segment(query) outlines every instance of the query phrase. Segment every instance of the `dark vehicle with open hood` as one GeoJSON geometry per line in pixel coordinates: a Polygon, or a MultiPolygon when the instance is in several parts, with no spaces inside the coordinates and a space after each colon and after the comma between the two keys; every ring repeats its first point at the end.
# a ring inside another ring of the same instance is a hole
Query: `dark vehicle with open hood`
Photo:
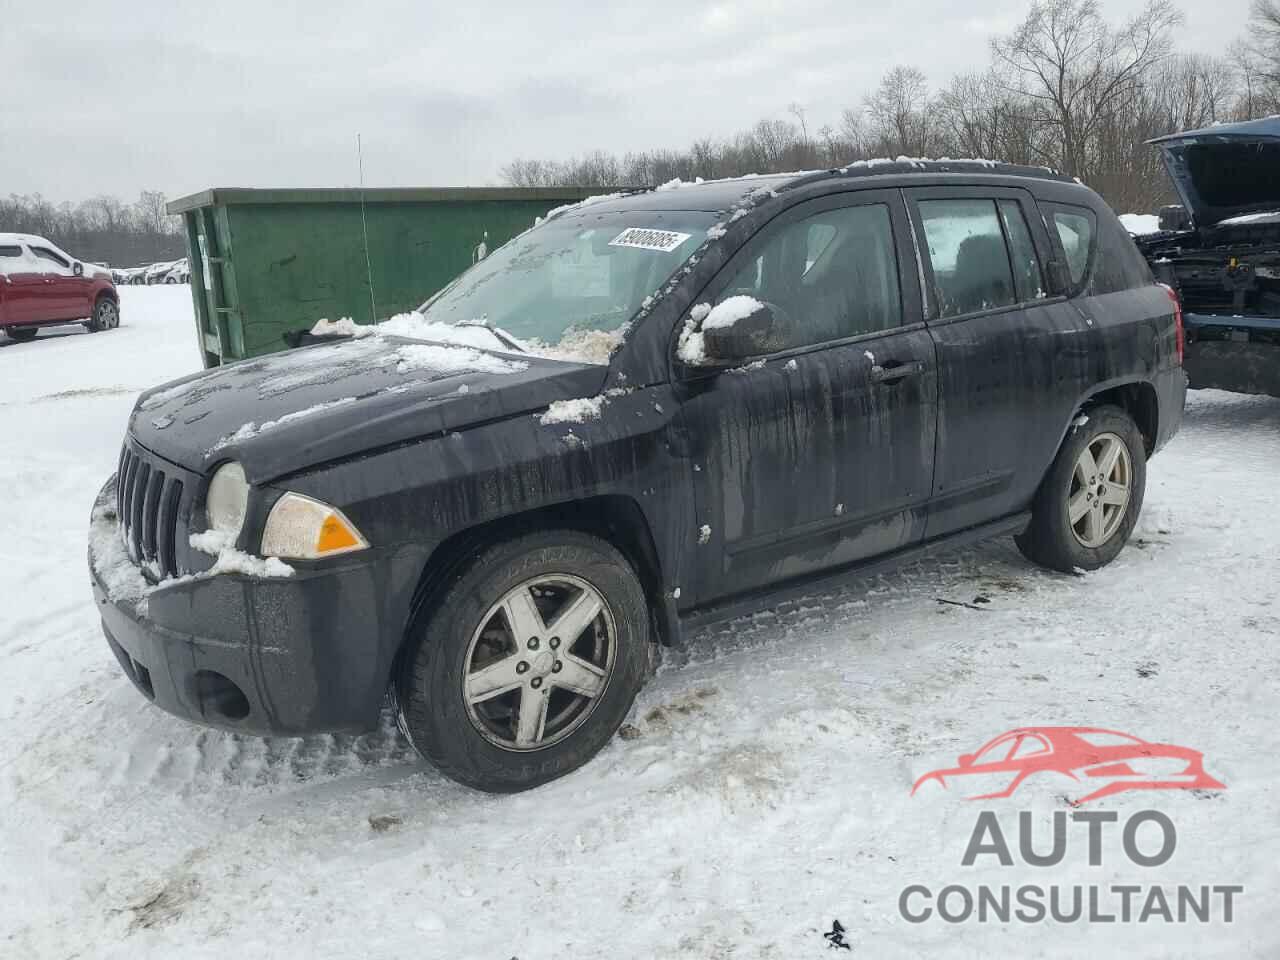
{"type": "Polygon", "coordinates": [[[1031,560],[1063,572],[1101,568],[1120,552],[1142,508],[1146,462],[1179,428],[1185,391],[1178,310],[1111,212],[1091,190],[1047,171],[975,161],[879,161],[831,171],[700,183],[598,198],[555,213],[474,266],[415,313],[374,326],[320,322],[309,346],[204,372],[143,394],[131,417],[117,472],[100,493],[91,519],[89,560],[105,633],[125,672],[144,695],[175,715],[237,731],[281,735],[372,729],[389,696],[411,743],[450,777],[489,791],[524,790],[572,770],[604,747],[627,715],[661,645],[685,631],[937,551],[1009,534],[1031,560]]]}
{"type": "Polygon", "coordinates": [[[1173,134],[1150,141],[1161,149],[1166,167],[1180,195],[1189,221],[1184,227],[1137,239],[1158,278],[1178,292],[1185,312],[1187,370],[1192,388],[1207,387],[1280,396],[1280,116],[1173,134]]]}

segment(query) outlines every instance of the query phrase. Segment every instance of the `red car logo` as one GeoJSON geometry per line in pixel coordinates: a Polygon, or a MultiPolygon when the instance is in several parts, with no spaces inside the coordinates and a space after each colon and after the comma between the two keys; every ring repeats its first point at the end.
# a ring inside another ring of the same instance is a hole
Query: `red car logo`
{"type": "Polygon", "coordinates": [[[957,767],[932,771],[919,778],[912,787],[912,796],[926,784],[956,791],[970,801],[1009,797],[1029,778],[1044,773],[1077,782],[1086,794],[1071,802],[1074,806],[1129,790],[1170,789],[1223,789],[1226,785],[1204,772],[1201,752],[1169,744],[1153,743],[1117,731],[1086,727],[1036,727],[1015,729],[1000,735],[972,754],[960,755],[957,767]]]}

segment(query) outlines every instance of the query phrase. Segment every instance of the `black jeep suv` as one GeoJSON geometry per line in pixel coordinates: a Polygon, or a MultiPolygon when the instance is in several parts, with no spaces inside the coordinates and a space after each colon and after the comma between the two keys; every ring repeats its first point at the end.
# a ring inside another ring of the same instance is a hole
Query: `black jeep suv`
{"type": "Polygon", "coordinates": [[[1087,188],[1048,172],[977,162],[874,162],[811,175],[764,176],[605,197],[558,212],[480,262],[420,309],[376,327],[319,324],[346,337],[201,373],[142,395],[131,418],[118,472],[102,490],[91,518],[90,565],[107,640],[134,685],[164,709],[193,720],[265,735],[371,729],[390,690],[412,744],[451,777],[489,791],[521,790],[569,772],[601,749],[622,722],[651,666],[652,647],[691,625],[739,614],[842,577],[996,535],[1013,535],[1028,558],[1061,571],[1100,568],[1120,552],[1141,510],[1147,459],[1179,429],[1185,393],[1179,312],[1110,210],[1087,188]]]}

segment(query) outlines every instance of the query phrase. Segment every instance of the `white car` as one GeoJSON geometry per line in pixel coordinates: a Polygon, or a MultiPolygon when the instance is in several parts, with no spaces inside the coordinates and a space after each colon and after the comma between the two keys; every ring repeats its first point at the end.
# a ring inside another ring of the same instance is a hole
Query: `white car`
{"type": "Polygon", "coordinates": [[[164,274],[163,278],[159,281],[167,284],[188,283],[190,279],[189,261],[185,258],[174,263],[169,271],[164,274]]]}
{"type": "Polygon", "coordinates": [[[145,283],[149,285],[157,283],[162,283],[173,268],[177,265],[179,261],[165,261],[155,263],[147,267],[143,274],[145,283]]]}

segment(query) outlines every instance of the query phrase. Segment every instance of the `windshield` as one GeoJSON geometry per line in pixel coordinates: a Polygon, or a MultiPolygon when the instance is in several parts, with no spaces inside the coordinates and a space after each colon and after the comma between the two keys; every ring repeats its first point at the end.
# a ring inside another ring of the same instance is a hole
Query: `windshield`
{"type": "Polygon", "coordinates": [[[516,339],[532,353],[605,364],[627,323],[706,239],[707,230],[716,220],[715,214],[699,211],[591,212],[567,213],[520,235],[470,269],[419,310],[428,322],[451,324],[484,323],[516,339]]]}

